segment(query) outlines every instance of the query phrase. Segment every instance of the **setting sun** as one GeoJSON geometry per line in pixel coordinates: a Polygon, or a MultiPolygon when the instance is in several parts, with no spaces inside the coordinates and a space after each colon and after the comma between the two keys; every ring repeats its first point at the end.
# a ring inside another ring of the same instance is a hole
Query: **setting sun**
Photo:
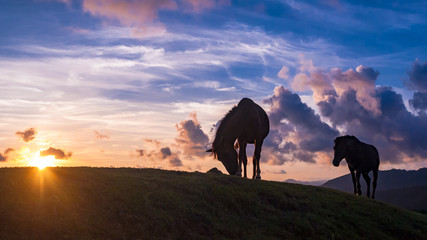
{"type": "Polygon", "coordinates": [[[54,156],[46,156],[44,157],[37,155],[30,159],[29,165],[32,166],[36,167],[40,170],[42,170],[47,167],[50,167],[55,166],[55,160],[56,160],[54,156]]]}

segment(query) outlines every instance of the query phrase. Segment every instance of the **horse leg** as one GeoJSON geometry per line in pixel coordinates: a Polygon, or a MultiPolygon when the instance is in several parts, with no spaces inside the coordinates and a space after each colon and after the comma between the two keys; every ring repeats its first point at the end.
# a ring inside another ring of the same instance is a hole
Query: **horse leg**
{"type": "Polygon", "coordinates": [[[370,195],[370,186],[371,180],[368,174],[368,172],[364,172],[366,173],[362,173],[364,179],[365,179],[367,186],[367,196],[369,199],[370,195]]]}
{"type": "Polygon", "coordinates": [[[357,195],[356,180],[354,169],[349,168],[350,170],[351,175],[354,189],[354,194],[357,195]]]}
{"type": "Polygon", "coordinates": [[[257,166],[255,157],[253,157],[253,175],[252,179],[255,179],[256,175],[256,166],[257,166]]]}
{"type": "Polygon", "coordinates": [[[240,150],[239,141],[237,140],[234,146],[234,150],[236,150],[236,152],[239,148],[238,155],[238,168],[235,174],[237,176],[241,176],[242,170],[242,163],[240,155],[240,150]]]}
{"type": "Polygon", "coordinates": [[[255,149],[253,158],[254,168],[254,174],[253,178],[260,179],[261,179],[260,173],[261,173],[259,165],[261,154],[261,150],[263,142],[263,140],[257,140],[259,139],[255,140],[255,149]],[[255,168],[256,170],[256,176],[255,173],[255,168]]]}
{"type": "Polygon", "coordinates": [[[373,172],[373,188],[372,199],[375,199],[375,192],[377,185],[378,173],[378,169],[374,169],[373,172]]]}
{"type": "Polygon", "coordinates": [[[357,183],[356,181],[357,185],[357,193],[359,196],[362,195],[361,187],[360,182],[360,177],[361,173],[358,171],[356,171],[356,177],[357,183]]]}
{"type": "Polygon", "coordinates": [[[244,178],[247,178],[247,162],[246,149],[247,143],[243,141],[239,140],[238,139],[239,149],[239,161],[240,171],[243,162],[244,172],[243,170],[244,176],[244,178]]]}

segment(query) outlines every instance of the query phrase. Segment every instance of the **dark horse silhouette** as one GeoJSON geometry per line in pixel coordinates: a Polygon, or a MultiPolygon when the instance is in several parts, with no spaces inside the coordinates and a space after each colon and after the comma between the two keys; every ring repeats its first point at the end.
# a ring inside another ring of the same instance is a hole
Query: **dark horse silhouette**
{"type": "Polygon", "coordinates": [[[368,174],[371,171],[373,171],[373,187],[372,198],[375,199],[375,192],[377,184],[378,176],[378,172],[380,161],[378,152],[376,148],[372,145],[367,144],[360,141],[354,136],[342,136],[335,139],[333,166],[338,167],[341,160],[345,158],[347,162],[352,178],[354,189],[354,194],[361,195],[360,175],[362,174],[367,184],[367,196],[370,197],[370,184],[371,180],[368,174]]]}
{"type": "Polygon", "coordinates": [[[248,98],[243,98],[240,102],[229,111],[221,121],[220,126],[218,127],[212,147],[208,152],[212,152],[215,158],[221,161],[230,175],[241,175],[242,169],[242,162],[244,167],[244,177],[247,177],[246,170],[247,161],[246,150],[246,146],[248,143],[255,144],[255,149],[253,159],[253,178],[261,179],[259,163],[261,154],[261,150],[264,138],[269,134],[269,120],[265,111],[258,105],[248,98]],[[238,147],[239,153],[235,152],[238,147]]]}

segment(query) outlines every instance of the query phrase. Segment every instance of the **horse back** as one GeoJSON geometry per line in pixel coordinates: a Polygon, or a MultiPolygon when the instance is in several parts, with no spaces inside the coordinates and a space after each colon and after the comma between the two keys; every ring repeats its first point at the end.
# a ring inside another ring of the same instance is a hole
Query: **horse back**
{"type": "Polygon", "coordinates": [[[243,135],[249,135],[246,137],[255,139],[258,138],[264,138],[268,135],[270,127],[269,126],[269,120],[268,116],[262,107],[261,107],[250,99],[248,98],[243,98],[238,105],[238,109],[240,117],[240,122],[239,124],[243,131],[242,132],[243,135]]]}
{"type": "Polygon", "coordinates": [[[367,172],[373,170],[377,170],[379,167],[380,162],[379,155],[378,151],[375,146],[361,142],[360,141],[361,148],[360,155],[360,159],[361,163],[360,168],[362,168],[363,172],[367,172]]]}

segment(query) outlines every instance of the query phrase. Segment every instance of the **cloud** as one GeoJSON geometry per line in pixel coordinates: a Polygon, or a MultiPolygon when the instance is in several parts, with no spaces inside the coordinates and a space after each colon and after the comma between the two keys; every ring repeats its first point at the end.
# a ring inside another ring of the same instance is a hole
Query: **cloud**
{"type": "Polygon", "coordinates": [[[299,95],[290,91],[282,86],[279,86],[274,89],[274,93],[271,97],[264,99],[264,103],[270,105],[270,109],[268,113],[270,119],[271,129],[269,134],[265,140],[264,156],[268,156],[268,158],[261,158],[273,165],[280,165],[288,161],[301,161],[315,164],[316,152],[327,151],[332,148],[332,144],[328,139],[334,139],[339,133],[338,131],[322,121],[319,115],[305,103],[303,103],[299,95]]]}
{"type": "Polygon", "coordinates": [[[178,1],[172,0],[146,0],[142,1],[138,0],[83,0],[83,10],[94,16],[102,18],[108,22],[118,21],[122,26],[131,27],[133,37],[141,38],[164,35],[167,31],[165,26],[159,19],[159,12],[163,10],[176,11],[193,12],[200,13],[206,10],[212,9],[218,6],[231,5],[230,0],[182,0],[178,1]]]}
{"type": "Polygon", "coordinates": [[[408,71],[409,79],[405,83],[410,89],[415,90],[414,95],[413,93],[413,98],[409,100],[409,104],[416,110],[423,111],[427,110],[427,61],[421,63],[417,59],[412,65],[411,71],[408,71]]]}
{"type": "Polygon", "coordinates": [[[22,140],[28,143],[35,139],[35,134],[36,136],[37,132],[35,128],[30,128],[23,131],[24,132],[19,131],[15,133],[18,137],[22,138],[22,140]]]}
{"type": "Polygon", "coordinates": [[[215,0],[182,0],[182,2],[186,8],[192,11],[197,12],[201,12],[206,9],[211,9],[215,7],[217,3],[217,1],[215,0]]]}
{"type": "Polygon", "coordinates": [[[331,145],[324,140],[326,139],[332,138],[338,135],[338,131],[334,129],[327,124],[321,121],[320,116],[315,113],[308,105],[302,102],[298,94],[292,92],[282,86],[274,88],[274,95],[264,100],[264,103],[268,103],[271,107],[269,113],[270,121],[274,129],[277,128],[285,122],[283,121],[288,121],[288,125],[292,125],[295,129],[295,133],[299,141],[299,147],[304,150],[313,151],[318,151],[327,149],[331,145]]]}
{"type": "Polygon", "coordinates": [[[315,159],[316,155],[316,154],[306,151],[297,151],[293,153],[293,156],[298,160],[303,162],[312,163],[316,163],[315,159]]]}
{"type": "Polygon", "coordinates": [[[285,66],[284,65],[278,73],[277,76],[283,79],[288,79],[289,77],[288,72],[289,74],[289,68],[285,66]]]}
{"type": "Polygon", "coordinates": [[[110,139],[110,136],[106,134],[102,134],[95,130],[94,129],[95,137],[98,139],[110,139]]]}
{"type": "MultiPolygon", "coordinates": [[[[427,157],[427,141],[424,137],[427,133],[427,115],[414,115],[407,110],[403,102],[402,96],[389,87],[381,87],[377,89],[377,96],[381,103],[382,116],[375,118],[377,125],[375,128],[370,128],[371,134],[367,135],[369,140],[378,146],[381,153],[386,156],[385,160],[391,162],[399,163],[405,161],[418,161],[427,157]]],[[[362,123],[363,125],[367,125],[367,123],[362,123]]]]}
{"type": "Polygon", "coordinates": [[[165,33],[166,29],[162,23],[157,21],[158,15],[158,11],[163,9],[172,10],[177,9],[177,5],[175,1],[171,0],[148,0],[144,1],[132,0],[83,0],[83,10],[91,14],[91,15],[101,17],[107,20],[115,20],[125,26],[132,27],[133,31],[133,36],[138,37],[144,37],[156,35],[161,35],[165,33]]]}
{"type": "Polygon", "coordinates": [[[189,117],[192,119],[182,121],[175,126],[178,133],[178,135],[175,140],[180,149],[182,149],[185,155],[189,156],[191,158],[194,156],[202,157],[207,156],[205,152],[206,151],[209,140],[208,136],[205,134],[201,128],[201,126],[197,119],[197,112],[192,112],[189,117]]]}
{"type": "MultiPolygon", "coordinates": [[[[311,60],[301,59],[299,71],[292,79],[291,86],[294,91],[311,91],[314,101],[318,108],[320,116],[309,106],[302,101],[298,94],[289,90],[282,86],[276,87],[272,96],[263,101],[270,106],[269,114],[271,125],[271,131],[265,141],[264,156],[270,156],[263,161],[279,165],[289,161],[301,161],[311,163],[318,162],[332,154],[333,138],[339,135],[356,135],[360,140],[374,145],[378,148],[383,162],[397,163],[421,161],[427,157],[427,140],[421,137],[427,135],[427,115],[422,112],[415,114],[411,113],[405,106],[402,96],[390,87],[375,85],[380,72],[372,68],[361,65],[353,69],[344,70],[337,68],[326,70],[316,67],[311,60]]],[[[410,81],[405,84],[415,91],[413,97],[409,102],[414,109],[422,111],[426,109],[425,72],[427,64],[416,61],[408,73],[410,81]]]]}
{"type": "Polygon", "coordinates": [[[375,83],[380,73],[372,68],[361,65],[355,69],[349,69],[345,71],[339,68],[332,68],[329,72],[325,72],[314,66],[312,61],[300,60],[301,65],[300,70],[301,72],[296,74],[291,84],[293,90],[298,91],[313,90],[313,97],[316,102],[324,101],[330,97],[335,97],[350,89],[355,90],[357,100],[363,105],[363,107],[379,115],[378,100],[374,97],[375,93],[375,83]]]}
{"type": "MultiPolygon", "coordinates": [[[[351,69],[344,71],[335,67],[328,72],[315,68],[314,72],[308,73],[305,85],[311,90],[322,117],[329,122],[336,131],[340,129],[342,135],[354,135],[363,141],[375,145],[379,150],[382,161],[396,163],[412,161],[418,161],[423,158],[427,157],[427,141],[419,137],[427,134],[427,117],[423,114],[415,115],[408,111],[403,102],[402,96],[390,87],[377,87],[376,82],[379,72],[370,67],[358,66],[355,70],[351,69]]],[[[417,86],[417,89],[422,90],[421,78],[423,65],[415,62],[412,69],[409,73],[412,86],[417,86]]],[[[424,108],[424,95],[416,92],[410,103],[414,108],[420,109],[424,108]]],[[[312,153],[318,151],[312,141],[306,143],[300,142],[299,147],[312,153]]],[[[314,159],[307,155],[304,159],[314,159]]]]}
{"type": "Polygon", "coordinates": [[[155,164],[163,162],[167,162],[170,167],[179,167],[183,166],[182,162],[179,157],[179,155],[177,152],[173,152],[170,147],[166,146],[166,147],[162,146],[161,142],[155,139],[144,139],[145,145],[144,149],[137,149],[136,151],[138,156],[136,157],[141,157],[143,161],[150,161],[154,163],[155,164]]]}
{"type": "Polygon", "coordinates": [[[379,114],[378,104],[378,99],[375,98],[375,83],[378,76],[380,73],[372,68],[359,65],[356,70],[350,69],[346,71],[336,68],[331,70],[329,74],[329,79],[332,83],[338,93],[339,94],[350,89],[355,90],[357,101],[366,109],[376,114],[379,114]]]}
{"type": "Polygon", "coordinates": [[[277,169],[275,170],[266,170],[266,172],[273,174],[287,174],[287,172],[283,169],[277,169]]]}
{"type": "Polygon", "coordinates": [[[47,156],[53,156],[57,159],[67,159],[71,157],[72,156],[72,152],[65,153],[65,151],[63,150],[50,147],[48,149],[41,151],[40,152],[40,156],[44,157],[47,156]]]}
{"type": "Polygon", "coordinates": [[[140,149],[137,149],[136,152],[137,152],[137,156],[139,157],[143,157],[144,155],[144,150],[140,149]]]}
{"type": "Polygon", "coordinates": [[[161,148],[160,151],[162,154],[162,158],[164,159],[172,155],[171,151],[169,147],[163,147],[165,148],[161,148]]]}
{"type": "Polygon", "coordinates": [[[422,92],[427,92],[427,61],[423,62],[425,63],[420,63],[417,59],[412,65],[412,67],[410,71],[408,71],[409,78],[410,79],[405,82],[407,86],[411,89],[422,92]]]}
{"type": "Polygon", "coordinates": [[[175,167],[179,167],[183,166],[182,161],[178,158],[176,157],[169,160],[169,162],[170,166],[175,167]]]}
{"type": "Polygon", "coordinates": [[[15,149],[13,148],[7,148],[4,152],[5,156],[6,155],[10,153],[15,151],[15,149]]]}
{"type": "Polygon", "coordinates": [[[138,149],[136,150],[138,157],[142,157],[143,160],[154,162],[154,163],[166,161],[171,167],[179,167],[183,166],[181,158],[184,157],[188,159],[202,158],[210,156],[206,152],[207,146],[209,143],[209,137],[204,133],[198,120],[196,112],[194,112],[189,115],[190,119],[182,121],[175,125],[178,134],[175,140],[175,144],[170,145],[175,149],[173,151],[170,146],[165,146],[159,141],[155,139],[145,139],[146,146],[142,149],[138,149]]]}
{"type": "Polygon", "coordinates": [[[15,149],[13,148],[7,148],[2,155],[2,153],[0,153],[0,162],[4,162],[9,160],[10,156],[11,153],[12,155],[15,151],[15,149]]]}
{"type": "Polygon", "coordinates": [[[422,110],[427,110],[427,92],[416,92],[413,94],[413,98],[409,100],[409,103],[414,109],[424,111],[422,110]]]}

